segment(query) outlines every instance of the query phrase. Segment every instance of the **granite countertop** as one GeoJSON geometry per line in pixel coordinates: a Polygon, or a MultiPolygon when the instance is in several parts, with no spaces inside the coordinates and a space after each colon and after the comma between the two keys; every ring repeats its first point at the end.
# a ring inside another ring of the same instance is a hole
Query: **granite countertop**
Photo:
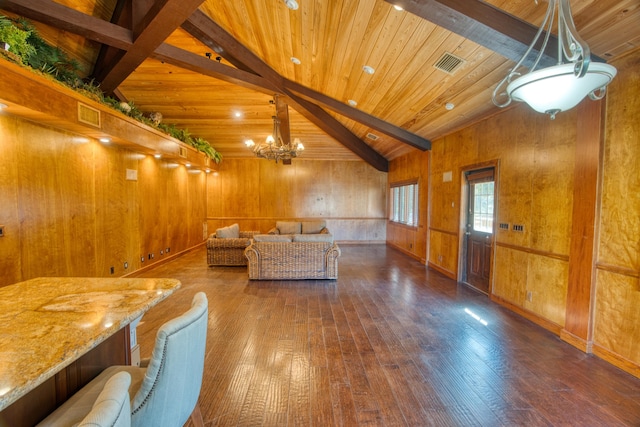
{"type": "Polygon", "coordinates": [[[100,278],[37,278],[0,288],[0,410],[2,410],[137,318],[170,295],[182,285],[176,279],[100,278]]]}

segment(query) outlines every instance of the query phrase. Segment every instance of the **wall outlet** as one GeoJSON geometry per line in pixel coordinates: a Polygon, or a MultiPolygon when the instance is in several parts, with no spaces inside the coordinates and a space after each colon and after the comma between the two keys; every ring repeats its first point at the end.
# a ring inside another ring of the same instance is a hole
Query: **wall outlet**
{"type": "Polygon", "coordinates": [[[527,291],[526,294],[526,301],[531,302],[532,302],[532,291],[527,291]]]}
{"type": "Polygon", "coordinates": [[[115,273],[115,269],[112,265],[110,268],[110,274],[114,275],[113,274],[115,273]]]}

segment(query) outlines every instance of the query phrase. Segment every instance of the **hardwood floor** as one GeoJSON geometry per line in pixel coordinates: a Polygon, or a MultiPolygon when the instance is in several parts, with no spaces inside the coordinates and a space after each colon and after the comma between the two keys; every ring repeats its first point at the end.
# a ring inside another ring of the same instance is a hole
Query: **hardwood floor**
{"type": "Polygon", "coordinates": [[[174,277],[182,280],[182,289],[147,313],[137,331],[143,357],[149,357],[158,325],[186,310],[195,292],[202,290],[208,295],[210,315],[206,359],[200,404],[206,426],[264,426],[307,425],[379,426],[396,425],[425,426],[640,426],[640,380],[593,356],[582,353],[536,325],[489,301],[487,297],[425,268],[416,261],[385,245],[343,245],[338,281],[248,281],[245,267],[207,267],[204,246],[140,276],[145,277],[174,277]]]}

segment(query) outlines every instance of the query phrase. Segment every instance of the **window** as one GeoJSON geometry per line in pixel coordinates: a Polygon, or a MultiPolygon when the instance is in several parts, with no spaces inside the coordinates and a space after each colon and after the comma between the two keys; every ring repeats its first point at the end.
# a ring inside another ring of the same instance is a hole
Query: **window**
{"type": "Polygon", "coordinates": [[[493,229],[493,218],[494,196],[494,182],[486,182],[482,183],[473,184],[473,192],[474,196],[473,205],[473,228],[475,231],[479,231],[487,233],[492,233],[493,229]]]}
{"type": "Polygon", "coordinates": [[[396,185],[392,184],[390,191],[390,220],[396,222],[412,226],[418,226],[418,184],[414,183],[408,184],[396,185]]]}

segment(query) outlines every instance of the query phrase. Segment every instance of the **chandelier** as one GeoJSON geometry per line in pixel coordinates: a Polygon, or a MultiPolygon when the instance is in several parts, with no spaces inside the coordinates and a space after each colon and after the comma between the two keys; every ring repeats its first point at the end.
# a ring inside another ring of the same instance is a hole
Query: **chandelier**
{"type": "MultiPolygon", "coordinates": [[[[245,140],[245,145],[252,150],[257,157],[275,161],[277,164],[280,160],[284,164],[291,164],[291,159],[296,157],[304,150],[304,146],[299,138],[295,138],[292,144],[290,140],[286,141],[282,138],[280,127],[280,121],[276,115],[272,116],[273,122],[273,129],[272,134],[267,137],[264,143],[257,144],[251,139],[245,140]]],[[[271,103],[278,103],[277,99],[271,103]]],[[[286,103],[284,112],[286,112],[286,103]]]]}
{"type": "Polygon", "coordinates": [[[604,63],[591,63],[589,46],[579,37],[572,18],[569,0],[548,0],[549,2],[545,17],[534,39],[521,59],[494,90],[492,100],[497,107],[507,107],[513,100],[525,102],[536,111],[548,114],[553,120],[557,113],[571,109],[588,95],[593,100],[603,99],[607,87],[617,73],[615,67],[604,63]],[[557,27],[558,31],[557,64],[549,67],[536,70],[547,46],[556,13],[557,8],[557,27]],[[545,31],[543,42],[528,73],[522,74],[520,69],[540,38],[545,31]]]}

